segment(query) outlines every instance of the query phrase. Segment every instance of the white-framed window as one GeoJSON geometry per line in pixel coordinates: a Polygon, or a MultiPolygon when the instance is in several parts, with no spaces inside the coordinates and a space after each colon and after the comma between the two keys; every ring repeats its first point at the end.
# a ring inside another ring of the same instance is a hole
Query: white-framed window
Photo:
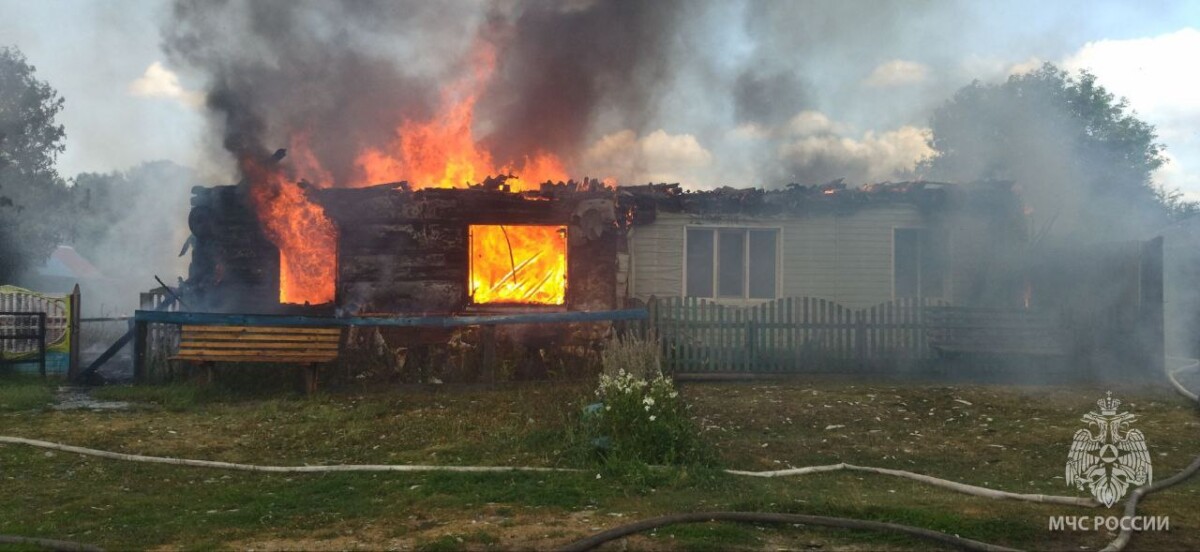
{"type": "Polygon", "coordinates": [[[948,265],[948,241],[945,233],[934,229],[924,228],[894,228],[893,233],[893,281],[894,297],[923,297],[940,298],[945,296],[948,265]]]}
{"type": "Polygon", "coordinates": [[[700,227],[689,226],[685,229],[684,296],[724,299],[773,299],[777,297],[779,274],[779,228],[731,227],[700,227]]]}

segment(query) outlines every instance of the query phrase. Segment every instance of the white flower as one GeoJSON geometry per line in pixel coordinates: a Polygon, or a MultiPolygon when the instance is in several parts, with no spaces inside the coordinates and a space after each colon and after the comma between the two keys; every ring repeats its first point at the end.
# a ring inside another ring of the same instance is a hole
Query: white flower
{"type": "Polygon", "coordinates": [[[673,399],[677,397],[679,392],[673,391],[669,394],[669,397],[673,399]]]}
{"type": "Polygon", "coordinates": [[[650,417],[649,415],[649,420],[652,422],[656,420],[656,416],[655,415],[651,415],[650,417]]]}
{"type": "Polygon", "coordinates": [[[643,400],[643,403],[647,405],[654,405],[655,403],[654,399],[650,396],[646,396],[643,400]]]}
{"type": "Polygon", "coordinates": [[[596,479],[600,479],[602,478],[601,474],[597,473],[599,474],[596,474],[596,479]]]}
{"type": "Polygon", "coordinates": [[[650,411],[650,406],[648,405],[647,404],[644,408],[646,412],[650,411]]]}

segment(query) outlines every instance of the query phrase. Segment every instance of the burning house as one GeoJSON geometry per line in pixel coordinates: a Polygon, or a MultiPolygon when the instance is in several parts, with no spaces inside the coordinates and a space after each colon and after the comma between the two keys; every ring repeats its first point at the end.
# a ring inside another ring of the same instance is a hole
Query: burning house
{"type": "MultiPolygon", "coordinates": [[[[334,317],[440,317],[503,312],[556,313],[644,307],[676,370],[809,370],[830,356],[863,364],[880,359],[997,355],[1124,363],[1161,357],[1161,247],[1152,243],[1091,243],[1088,225],[1066,226],[1093,202],[1075,172],[1039,169],[1081,164],[1056,148],[1039,152],[1039,164],[1011,154],[1018,172],[984,170],[992,137],[980,141],[979,163],[928,174],[967,179],[991,176],[1028,179],[1023,199],[1006,183],[951,184],[919,182],[774,186],[781,174],[823,180],[838,170],[858,180],[912,174],[937,146],[915,128],[894,134],[905,152],[896,159],[791,158],[790,145],[846,142],[831,115],[779,100],[798,97],[798,81],[749,70],[717,87],[701,79],[713,106],[731,106],[705,125],[657,117],[674,68],[669,54],[680,19],[669,6],[597,3],[568,7],[534,4],[495,10],[482,19],[446,18],[466,24],[454,33],[421,34],[442,24],[442,12],[381,9],[345,10],[312,5],[279,18],[273,9],[231,6],[217,18],[200,10],[179,11],[167,40],[173,61],[205,77],[209,119],[242,184],[194,190],[191,210],[192,261],[184,292],[189,309],[225,313],[294,314],[334,317]],[[347,29],[405,28],[412,50],[388,51],[362,32],[363,41],[329,41],[323,22],[336,19],[347,29]],[[732,175],[770,184],[761,188],[692,191],[678,185],[616,186],[620,183],[691,178],[706,186],[732,175]],[[1036,207],[1044,220],[1059,220],[1061,242],[1050,244],[1026,210],[1036,207]],[[747,156],[726,138],[751,133],[759,153],[747,156]],[[1110,354],[1102,349],[1129,336],[1136,354],[1110,354]],[[724,160],[759,159],[763,165],[746,167],[724,160]],[[242,28],[227,24],[240,15],[255,23],[242,28]],[[270,155],[274,145],[288,147],[287,159],[270,155]],[[1118,320],[1105,328],[1078,320],[1118,320]],[[602,181],[569,179],[583,174],[599,175],[602,181]]],[[[407,341],[450,342],[455,335],[382,337],[390,352],[407,341]]]]}
{"type": "Polygon", "coordinates": [[[350,315],[441,314],[520,309],[549,310],[603,310],[617,307],[617,251],[622,245],[614,191],[589,181],[579,185],[544,186],[536,192],[511,192],[500,177],[471,188],[412,190],[405,182],[349,189],[310,189],[306,191],[330,229],[318,253],[315,246],[294,253],[276,246],[258,226],[258,219],[244,200],[244,189],[236,186],[197,189],[190,223],[196,240],[189,283],[200,301],[211,309],[268,313],[297,312],[350,315]],[[289,262],[291,255],[303,256],[305,263],[289,262]]]}
{"type": "MultiPolygon", "coordinates": [[[[924,182],[874,184],[851,190],[840,182],[775,190],[725,188],[687,193],[677,184],[614,187],[590,180],[514,188],[521,181],[499,176],[465,188],[414,188],[403,182],[351,188],[318,188],[302,182],[278,187],[279,196],[295,195],[304,207],[288,215],[289,227],[273,227],[247,185],[195,189],[190,219],[194,248],[186,294],[206,311],[370,317],[607,310],[645,305],[676,371],[810,370],[817,365],[893,365],[900,360],[1003,358],[1035,366],[1113,365],[1162,361],[1161,243],[1097,244],[1064,252],[1038,246],[1009,182],[983,182],[965,185],[924,182]]],[[[390,347],[449,343],[456,332],[393,332],[379,334],[390,347]]],[[[543,351],[572,331],[527,328],[516,333],[557,336],[542,344],[543,351]]],[[[593,345],[609,331],[602,325],[582,333],[593,345]]]]}
{"type": "Polygon", "coordinates": [[[983,287],[994,287],[980,258],[1007,254],[1024,236],[1017,203],[1000,185],[981,184],[972,188],[925,182],[875,185],[852,191],[840,183],[773,191],[755,189],[684,192],[677,184],[611,188],[594,181],[546,184],[535,191],[513,192],[500,177],[466,189],[411,189],[405,182],[347,189],[296,188],[311,199],[328,228],[328,235],[304,242],[300,252],[282,249],[261,228],[243,187],[196,188],[189,224],[196,239],[189,285],[208,310],[269,313],[292,312],[351,315],[394,314],[439,314],[512,309],[603,310],[658,296],[704,297],[726,304],[743,306],[787,296],[813,296],[861,307],[900,297],[927,297],[965,304],[978,302],[983,287]],[[295,255],[306,259],[302,265],[288,260],[295,255]]]}

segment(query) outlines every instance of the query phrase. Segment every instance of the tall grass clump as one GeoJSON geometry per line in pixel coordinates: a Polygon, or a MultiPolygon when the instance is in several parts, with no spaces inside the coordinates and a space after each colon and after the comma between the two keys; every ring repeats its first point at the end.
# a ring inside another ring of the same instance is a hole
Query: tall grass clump
{"type": "Polygon", "coordinates": [[[45,380],[33,376],[0,374],[0,412],[6,412],[28,410],[36,410],[48,408],[54,399],[52,388],[45,380]]]}
{"type": "Polygon", "coordinates": [[[598,402],[587,407],[581,420],[585,444],[593,452],[593,457],[608,467],[623,469],[628,467],[656,465],[705,465],[711,463],[711,456],[704,446],[694,425],[688,417],[687,408],[672,380],[663,374],[659,344],[655,338],[643,338],[631,333],[622,337],[614,336],[607,344],[601,355],[602,369],[595,395],[598,402]]]}

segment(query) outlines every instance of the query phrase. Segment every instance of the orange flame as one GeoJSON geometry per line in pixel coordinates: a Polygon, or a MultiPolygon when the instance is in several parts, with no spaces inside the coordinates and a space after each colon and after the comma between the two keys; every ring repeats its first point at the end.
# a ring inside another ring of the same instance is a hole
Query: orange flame
{"type": "Polygon", "coordinates": [[[553,305],[562,305],[565,300],[566,278],[566,226],[499,226],[470,226],[470,292],[476,304],[502,303],[527,303],[553,305]]]}
{"type": "MultiPolygon", "coordinates": [[[[407,181],[413,189],[464,187],[496,174],[520,175],[505,182],[512,191],[531,190],[544,181],[563,181],[569,179],[562,163],[555,155],[537,150],[515,163],[497,166],[489,152],[478,147],[473,133],[476,100],[493,73],[497,62],[493,46],[481,42],[473,53],[470,74],[442,90],[442,108],[436,117],[425,121],[404,121],[396,131],[396,138],[386,149],[366,148],[355,159],[361,174],[357,181],[343,184],[361,186],[384,182],[407,181]]],[[[562,305],[565,297],[565,227],[506,226],[507,242],[497,227],[472,227],[470,286],[476,303],[512,302],[562,305]],[[504,281],[504,276],[515,263],[537,257],[504,281]]],[[[281,250],[280,302],[321,304],[333,300],[336,275],[336,240],[334,227],[318,206],[310,203],[298,187],[287,185],[277,171],[262,171],[264,184],[255,195],[256,207],[271,239],[281,250]]],[[[293,171],[318,187],[334,186],[332,174],[325,170],[308,145],[308,135],[298,134],[290,145],[293,171]]]]}
{"type": "Polygon", "coordinates": [[[397,130],[397,137],[388,150],[368,149],[359,155],[357,163],[362,172],[362,184],[407,180],[414,189],[465,187],[491,175],[514,174],[520,177],[506,181],[513,191],[532,189],[542,181],[566,181],[568,177],[561,161],[555,155],[538,151],[516,163],[497,166],[489,152],[478,147],[473,132],[478,94],[490,79],[495,69],[496,59],[494,47],[481,42],[473,52],[471,74],[442,90],[443,108],[435,118],[427,121],[406,121],[397,130]]]}
{"type": "Polygon", "coordinates": [[[309,201],[300,187],[289,182],[283,173],[259,160],[245,158],[241,160],[242,172],[256,185],[251,187],[251,197],[267,236],[280,250],[280,302],[319,304],[334,300],[336,229],[321,208],[309,201]]]}

